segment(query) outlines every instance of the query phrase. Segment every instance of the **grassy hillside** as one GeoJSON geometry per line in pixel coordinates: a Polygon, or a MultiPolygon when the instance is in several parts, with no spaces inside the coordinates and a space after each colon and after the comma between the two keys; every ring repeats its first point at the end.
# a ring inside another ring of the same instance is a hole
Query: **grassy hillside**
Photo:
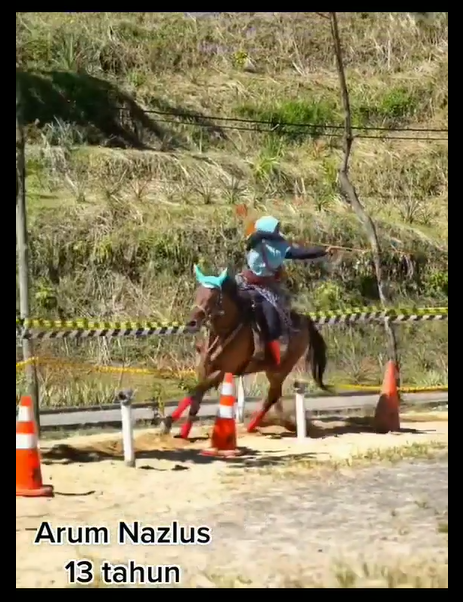
{"type": "MultiPolygon", "coordinates": [[[[314,13],[227,13],[197,19],[178,13],[17,13],[17,78],[22,90],[27,131],[27,192],[33,268],[33,314],[44,317],[148,317],[167,320],[184,318],[192,302],[194,261],[216,271],[228,264],[240,268],[243,260],[243,224],[235,206],[244,204],[257,215],[270,212],[284,219],[285,229],[296,240],[349,247],[339,265],[290,266],[289,281],[297,305],[306,310],[377,303],[373,269],[363,228],[339,200],[334,180],[341,155],[339,129],[306,127],[296,124],[342,125],[340,98],[328,21],[314,13]]],[[[448,57],[447,28],[443,15],[419,27],[407,16],[391,13],[340,13],[339,18],[356,132],[351,174],[362,201],[374,217],[381,237],[391,292],[396,304],[446,304],[448,292],[447,250],[448,152],[445,133],[428,131],[448,128],[448,57]],[[407,128],[428,129],[423,131],[398,131],[407,128]]],[[[401,326],[400,336],[407,381],[436,382],[446,378],[446,325],[401,326]],[[416,340],[421,341],[422,357],[416,355],[416,340]],[[413,336],[413,349],[406,343],[413,336]]],[[[384,343],[381,329],[327,332],[335,370],[350,380],[379,379],[384,343]]],[[[191,341],[151,343],[96,344],[65,350],[72,355],[98,352],[105,359],[147,360],[192,367],[191,341]]],[[[52,351],[63,356],[63,346],[52,351]]]]}

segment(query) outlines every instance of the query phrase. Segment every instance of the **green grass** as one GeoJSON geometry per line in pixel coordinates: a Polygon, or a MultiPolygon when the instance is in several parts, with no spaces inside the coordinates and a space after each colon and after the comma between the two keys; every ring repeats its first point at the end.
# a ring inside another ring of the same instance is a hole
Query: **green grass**
{"type": "MultiPolygon", "coordinates": [[[[304,13],[234,13],[194,20],[179,13],[30,13],[16,14],[17,76],[24,98],[24,115],[27,125],[27,194],[31,243],[33,315],[43,317],[153,318],[159,320],[183,320],[191,306],[194,287],[192,267],[197,260],[208,270],[242,266],[244,227],[235,207],[243,203],[256,215],[269,211],[282,218],[288,234],[298,241],[348,246],[339,265],[288,266],[289,284],[299,309],[309,310],[378,303],[373,268],[363,227],[339,199],[335,178],[341,155],[341,138],[326,135],[334,131],[275,125],[279,122],[342,125],[342,110],[328,22],[316,14],[304,13]],[[211,115],[267,120],[275,126],[270,133],[240,123],[210,120],[211,115]],[[168,117],[143,110],[182,112],[183,117],[168,117]]],[[[446,142],[413,140],[416,133],[397,133],[409,140],[356,139],[351,160],[351,177],[364,204],[374,218],[382,244],[385,271],[395,305],[440,305],[448,303],[448,151],[446,142]]],[[[355,127],[447,128],[448,120],[448,61],[446,20],[440,12],[432,23],[417,26],[408,16],[392,13],[341,13],[339,18],[355,127]]],[[[143,365],[193,367],[193,342],[175,340],[140,343],[40,343],[37,352],[109,363],[125,360],[143,365]]],[[[328,331],[331,377],[344,382],[380,382],[385,358],[385,340],[380,326],[328,331]]],[[[447,381],[447,324],[400,325],[400,350],[405,384],[439,384],[447,381]]],[[[90,403],[113,394],[114,385],[93,384],[79,383],[74,396],[90,403]]],[[[45,403],[64,404],[71,395],[45,393],[45,403]]],[[[384,136],[384,132],[356,131],[360,134],[384,136]]]]}

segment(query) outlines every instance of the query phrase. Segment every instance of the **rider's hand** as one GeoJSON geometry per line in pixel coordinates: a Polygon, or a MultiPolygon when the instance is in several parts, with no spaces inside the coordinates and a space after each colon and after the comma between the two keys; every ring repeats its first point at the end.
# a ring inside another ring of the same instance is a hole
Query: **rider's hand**
{"type": "Polygon", "coordinates": [[[331,257],[336,254],[337,248],[335,247],[328,246],[326,249],[326,254],[331,257]]]}

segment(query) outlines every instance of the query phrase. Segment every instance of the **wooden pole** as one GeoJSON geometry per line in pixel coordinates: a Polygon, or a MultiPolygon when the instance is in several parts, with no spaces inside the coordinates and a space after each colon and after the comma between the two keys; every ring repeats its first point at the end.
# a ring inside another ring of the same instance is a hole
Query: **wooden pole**
{"type": "MultiPolygon", "coordinates": [[[[29,253],[26,211],[26,193],[25,180],[26,176],[25,163],[25,140],[22,119],[20,91],[17,86],[16,97],[16,236],[18,259],[20,310],[20,316],[23,320],[29,318],[30,314],[29,283],[29,264],[28,257],[29,253]]],[[[25,367],[26,376],[28,387],[28,393],[33,401],[35,417],[39,436],[40,434],[39,391],[35,362],[31,361],[34,356],[32,340],[23,339],[22,344],[24,361],[28,362],[25,367]]]]}
{"type": "MultiPolygon", "coordinates": [[[[357,192],[349,177],[349,162],[353,141],[350,101],[343,63],[342,50],[336,12],[330,12],[330,21],[337,68],[340,85],[342,102],[344,111],[344,134],[343,138],[344,152],[341,166],[338,173],[338,182],[343,200],[353,211],[363,225],[371,246],[379,297],[383,308],[387,307],[389,299],[386,283],[384,282],[381,258],[381,249],[374,222],[358,198],[357,192]]],[[[400,386],[400,373],[398,355],[397,342],[393,326],[387,317],[384,324],[388,339],[389,358],[394,362],[397,368],[397,386],[400,386]]]]}

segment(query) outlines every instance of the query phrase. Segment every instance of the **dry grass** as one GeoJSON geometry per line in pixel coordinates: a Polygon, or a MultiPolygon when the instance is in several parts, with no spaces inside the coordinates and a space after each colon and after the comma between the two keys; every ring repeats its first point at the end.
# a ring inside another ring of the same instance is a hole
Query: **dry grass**
{"type": "MultiPolygon", "coordinates": [[[[326,475],[331,471],[337,471],[355,468],[359,468],[376,463],[395,464],[405,460],[428,460],[445,457],[448,453],[448,442],[436,440],[419,443],[412,443],[395,447],[386,447],[372,448],[358,453],[354,453],[344,458],[328,456],[324,457],[320,456],[315,459],[302,457],[289,458],[286,462],[282,462],[276,466],[269,466],[256,469],[260,476],[267,476],[273,480],[290,480],[302,475],[307,476],[311,474],[318,478],[321,473],[326,475]]],[[[247,479],[245,474],[238,472],[228,472],[225,479],[234,478],[247,479]]]]}
{"type": "MultiPolygon", "coordinates": [[[[224,517],[223,507],[238,494],[244,505],[248,495],[281,488],[283,484],[274,483],[285,472],[310,488],[312,483],[335,476],[341,470],[355,479],[357,469],[376,462],[388,464],[411,459],[417,461],[444,456],[446,452],[447,428],[441,423],[424,425],[422,433],[332,437],[294,447],[294,441],[241,433],[239,441],[247,451],[238,463],[221,462],[197,463],[198,451],[208,445],[207,438],[188,443],[169,437],[157,437],[152,429],[136,435],[136,450],[140,457],[135,470],[124,466],[121,457],[120,435],[85,437],[42,445],[44,480],[55,484],[57,494],[52,506],[43,506],[47,500],[34,499],[34,509],[24,500],[18,500],[18,533],[21,587],[31,584],[55,587],[64,581],[63,564],[71,557],[86,557],[94,562],[97,574],[100,562],[106,558],[113,562],[127,563],[127,558],[120,558],[120,548],[82,549],[53,546],[49,549],[47,570],[43,575],[36,570],[37,547],[32,545],[27,531],[39,518],[45,520],[52,511],[54,523],[62,525],[68,516],[72,523],[93,524],[97,519],[112,527],[121,518],[151,521],[154,507],[166,522],[166,515],[188,517],[195,509],[200,517],[211,505],[220,504],[219,521],[224,517]],[[302,457],[315,454],[319,457],[319,463],[309,462],[302,457]],[[274,464],[267,470],[261,469],[259,461],[274,464]],[[343,461],[347,450],[354,454],[350,462],[343,461]],[[95,496],[82,494],[95,489],[99,492],[95,496]],[[84,498],[66,497],[79,492],[84,498]],[[324,460],[327,452],[332,459],[324,460]]],[[[322,579],[309,568],[308,558],[315,552],[312,548],[304,557],[306,562],[299,565],[294,559],[286,565],[284,559],[277,556],[266,587],[446,587],[446,561],[431,558],[398,558],[375,565],[370,562],[363,563],[363,555],[348,557],[348,564],[333,564],[330,571],[321,571],[322,579]]],[[[176,558],[188,574],[182,587],[257,587],[264,576],[256,574],[254,582],[241,576],[234,566],[226,567],[230,557],[226,552],[223,566],[220,556],[208,555],[205,564],[194,564],[194,557],[176,558]],[[204,567],[192,578],[191,567],[204,567]]],[[[448,534],[448,513],[434,512],[427,499],[416,499],[416,505],[432,515],[430,520],[445,541],[448,534]]],[[[172,563],[157,546],[150,550],[138,545],[131,553],[140,564],[172,563]]],[[[107,587],[98,576],[91,587],[107,587]]],[[[293,482],[284,483],[285,491],[292,492],[293,482]]],[[[400,521],[394,523],[394,529],[404,527],[400,521]]],[[[230,511],[237,512],[233,503],[230,511]]]]}
{"type": "MultiPolygon", "coordinates": [[[[374,564],[369,561],[353,563],[335,563],[323,578],[314,577],[307,569],[300,568],[293,562],[287,566],[280,562],[269,587],[302,588],[448,588],[448,561],[415,558],[415,559],[404,558],[400,562],[396,560],[390,564],[374,564]]],[[[371,449],[353,456],[344,462],[332,459],[328,460],[310,461],[291,458],[277,466],[271,466],[266,469],[256,468],[251,471],[254,484],[258,475],[260,486],[264,483],[267,476],[272,485],[276,479],[289,478],[307,479],[310,475],[314,478],[329,478],[333,470],[361,468],[374,462],[387,463],[413,459],[417,461],[441,458],[447,452],[447,443],[433,440],[427,442],[410,444],[402,446],[371,449]]],[[[213,561],[207,571],[201,571],[193,577],[189,577],[179,585],[172,585],[168,587],[207,588],[238,588],[261,587],[261,581],[234,574],[222,569],[215,570],[213,561]]],[[[229,489],[237,486],[236,476],[240,476],[243,484],[250,477],[249,468],[244,471],[227,470],[220,479],[229,489]]],[[[448,535],[448,512],[440,514],[436,512],[436,528],[439,534],[448,535]]],[[[108,587],[98,574],[90,587],[97,588],[108,587]]],[[[429,505],[416,501],[417,505],[425,510],[429,509],[429,505]]],[[[135,587],[160,587],[138,585],[135,587]]],[[[98,568],[99,562],[95,561],[94,565],[98,568]]]]}
{"type": "MultiPolygon", "coordinates": [[[[359,567],[354,567],[347,565],[338,565],[333,567],[331,577],[323,581],[318,581],[303,573],[297,576],[297,571],[291,570],[292,574],[282,578],[279,587],[288,588],[448,588],[448,564],[434,563],[430,562],[412,563],[407,562],[395,567],[385,566],[377,566],[366,563],[359,567]]],[[[238,576],[221,576],[213,574],[206,576],[203,587],[238,588],[253,587],[252,582],[244,580],[238,576]]]]}
{"type": "MultiPolygon", "coordinates": [[[[366,563],[359,567],[354,567],[347,565],[333,565],[331,576],[322,581],[316,580],[305,573],[291,567],[288,575],[274,578],[280,583],[272,587],[285,588],[425,588],[448,589],[448,563],[423,562],[402,562],[399,566],[379,566],[366,563]]],[[[223,574],[223,570],[215,572],[213,571],[205,573],[200,573],[188,581],[178,586],[170,587],[203,588],[246,588],[261,587],[250,580],[238,575],[223,574]]],[[[95,588],[109,588],[98,575],[90,587],[95,588]]],[[[129,587],[162,587],[137,585],[129,587]]],[[[87,586],[69,586],[82,588],[87,586]]]]}
{"type": "Polygon", "coordinates": [[[405,422],[410,424],[414,423],[429,422],[434,422],[439,421],[448,422],[448,411],[425,411],[412,411],[401,413],[401,419],[405,422]]]}
{"type": "MultiPolygon", "coordinates": [[[[272,212],[284,220],[285,228],[294,239],[353,247],[335,268],[322,263],[309,272],[306,266],[290,266],[288,273],[297,306],[304,310],[377,303],[371,260],[362,227],[340,201],[334,184],[341,151],[339,137],[309,135],[299,127],[278,128],[271,133],[233,127],[240,123],[208,120],[211,115],[289,122],[341,123],[341,108],[327,21],[313,13],[224,13],[201,20],[175,13],[32,13],[17,14],[16,30],[18,75],[25,97],[25,116],[28,123],[27,182],[33,262],[33,313],[45,317],[148,317],[159,320],[184,320],[193,292],[192,264],[199,261],[207,269],[242,265],[243,225],[235,206],[245,204],[254,213],[272,212]],[[170,117],[142,110],[193,112],[196,117],[170,117]]],[[[355,141],[351,172],[362,201],[375,218],[383,245],[385,267],[395,304],[446,305],[448,290],[447,257],[448,155],[446,142],[414,140],[411,132],[404,141],[361,138],[355,141]]],[[[448,119],[448,53],[445,15],[439,12],[432,23],[420,24],[399,13],[341,13],[340,20],[354,119],[356,126],[446,128],[448,119]]],[[[123,362],[192,367],[193,347],[189,340],[141,343],[40,344],[39,352],[109,363],[123,362]]],[[[385,346],[381,327],[354,330],[338,330],[327,335],[333,365],[346,382],[379,382],[385,346]]],[[[438,384],[447,379],[447,325],[401,326],[401,354],[407,383],[438,384]]],[[[76,384],[73,396],[89,404],[112,395],[114,386],[76,384]]],[[[70,403],[48,374],[46,404],[70,403]]]]}

